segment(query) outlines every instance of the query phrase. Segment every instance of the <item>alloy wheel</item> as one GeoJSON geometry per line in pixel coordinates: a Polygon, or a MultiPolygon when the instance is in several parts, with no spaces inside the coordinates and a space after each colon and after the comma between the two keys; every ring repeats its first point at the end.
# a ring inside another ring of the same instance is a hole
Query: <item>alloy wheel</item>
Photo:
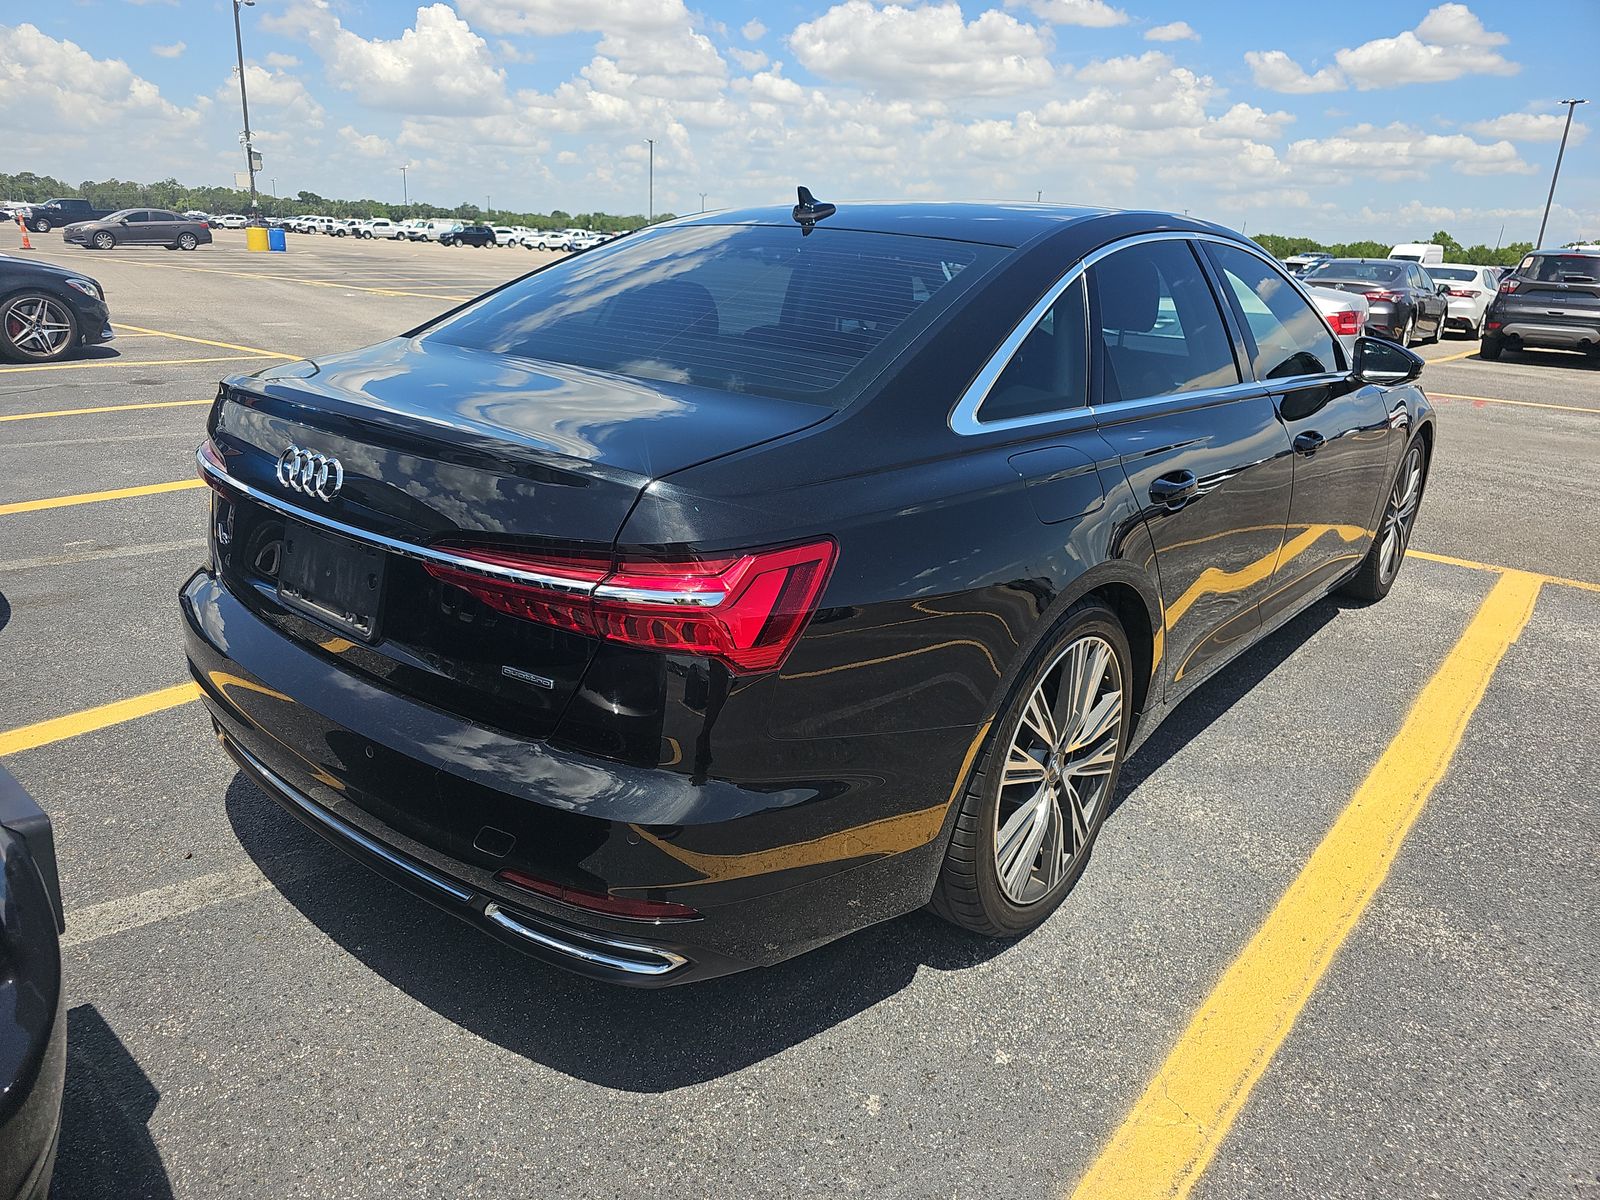
{"type": "Polygon", "coordinates": [[[1109,784],[1120,752],[1124,705],[1122,671],[1117,655],[1107,640],[1091,634],[1071,642],[1046,670],[1028,698],[1002,767],[994,844],[998,879],[1005,896],[1016,905],[1032,904],[1050,894],[1087,851],[1091,833],[1109,799],[1109,784]]]}
{"type": "Polygon", "coordinates": [[[64,349],[72,336],[71,320],[64,307],[54,300],[40,296],[25,296],[10,304],[3,312],[4,330],[8,341],[17,351],[30,357],[44,359],[53,358],[64,349]]]}
{"type": "Polygon", "coordinates": [[[1422,493],[1424,472],[1422,447],[1414,444],[1408,452],[1391,492],[1379,532],[1379,580],[1386,585],[1394,578],[1404,557],[1422,493]]]}

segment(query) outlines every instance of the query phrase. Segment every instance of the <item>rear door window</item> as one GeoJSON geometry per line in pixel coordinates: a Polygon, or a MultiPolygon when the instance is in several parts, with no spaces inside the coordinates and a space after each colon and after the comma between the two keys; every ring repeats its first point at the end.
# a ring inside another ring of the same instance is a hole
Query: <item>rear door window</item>
{"type": "Polygon", "coordinates": [[[1090,284],[1095,298],[1097,326],[1104,351],[1102,381],[1105,403],[1218,388],[1242,382],[1225,324],[1207,280],[1188,243],[1177,239],[1140,243],[1116,252],[1090,268],[1090,284]]]}
{"type": "Polygon", "coordinates": [[[1203,247],[1221,270],[1245,330],[1256,379],[1277,379],[1334,372],[1339,366],[1334,340],[1325,320],[1276,269],[1246,250],[1209,242],[1203,247]]]}
{"type": "Polygon", "coordinates": [[[980,421],[993,422],[1078,408],[1087,404],[1087,317],[1083,277],[1071,284],[1045,313],[1017,349],[987,395],[977,416],[980,421]]]}
{"type": "Polygon", "coordinates": [[[796,227],[691,225],[631,236],[556,265],[502,290],[424,334],[424,339],[525,358],[593,368],[638,378],[696,384],[722,390],[843,404],[980,274],[1008,252],[1001,247],[931,238],[818,227],[807,237],[796,227]]]}

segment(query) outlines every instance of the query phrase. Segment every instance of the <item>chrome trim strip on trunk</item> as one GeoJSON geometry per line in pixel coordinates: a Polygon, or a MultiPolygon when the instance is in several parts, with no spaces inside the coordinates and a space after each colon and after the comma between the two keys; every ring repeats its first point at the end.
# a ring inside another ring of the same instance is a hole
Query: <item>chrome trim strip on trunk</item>
{"type": "MultiPolygon", "coordinates": [[[[688,958],[673,951],[585,931],[571,935],[593,946],[562,938],[505,910],[491,900],[482,911],[483,918],[497,927],[551,951],[595,965],[634,975],[661,976],[688,964],[688,958]],[[655,961],[643,962],[606,953],[593,945],[655,961]]],[[[231,737],[221,736],[225,748],[256,772],[299,810],[323,826],[411,877],[470,907],[477,898],[475,894],[460,887],[409,858],[395,852],[338,817],[288,783],[231,737]]]]}
{"type": "Polygon", "coordinates": [[[722,592],[660,592],[582,583],[538,572],[496,565],[354,527],[318,512],[300,508],[238,479],[207,459],[201,450],[195,452],[199,471],[226,488],[237,491],[286,516],[330,530],[352,540],[375,546],[414,560],[441,565],[499,581],[533,586],[579,596],[597,596],[672,607],[717,605],[725,598],[722,592]]]}

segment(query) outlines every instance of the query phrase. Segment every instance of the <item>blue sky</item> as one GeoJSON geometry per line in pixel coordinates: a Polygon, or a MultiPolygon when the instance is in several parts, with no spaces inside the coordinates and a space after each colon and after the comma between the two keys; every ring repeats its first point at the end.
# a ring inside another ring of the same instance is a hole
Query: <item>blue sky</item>
{"type": "MultiPolygon", "coordinates": [[[[1159,0],[975,0],[892,4],[863,0],[758,5],[677,0],[412,0],[262,0],[244,11],[247,76],[265,188],[398,200],[404,162],[413,198],[530,210],[645,210],[647,138],[654,138],[656,211],[762,203],[787,202],[797,181],[824,197],[1012,198],[1182,209],[1249,231],[1408,240],[1444,226],[1463,241],[1531,240],[1538,225],[1567,96],[1595,93],[1574,126],[1547,241],[1600,237],[1600,140],[1588,135],[1600,112],[1600,1],[1444,3],[1362,0],[1293,8],[1275,0],[1206,4],[1159,0]]],[[[0,171],[224,183],[241,164],[232,18],[225,0],[61,0],[0,19],[0,171]]]]}

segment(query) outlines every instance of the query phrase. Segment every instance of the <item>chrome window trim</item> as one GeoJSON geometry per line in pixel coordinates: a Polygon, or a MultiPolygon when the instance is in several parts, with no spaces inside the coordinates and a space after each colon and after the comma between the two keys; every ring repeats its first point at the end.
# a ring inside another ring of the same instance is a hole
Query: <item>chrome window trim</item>
{"type": "Polygon", "coordinates": [[[1251,379],[1207,391],[1179,392],[1095,406],[1088,404],[995,421],[981,421],[981,408],[990,391],[1034,326],[1069,287],[1098,262],[1123,249],[1140,244],[1163,241],[1212,242],[1244,250],[1276,269],[1316,313],[1320,311],[1303,286],[1263,251],[1241,240],[1199,231],[1162,231],[1131,235],[1097,248],[1072,265],[1024,316],[986,362],[953,407],[947,422],[953,432],[965,437],[1058,422],[1083,414],[1096,419],[1102,414],[1122,419],[1114,414],[1186,398],[1212,402],[1266,389],[1304,386],[1304,381],[1324,378],[1328,373],[1266,381],[1251,379]]]}
{"type": "Polygon", "coordinates": [[[196,461],[201,474],[286,516],[327,529],[347,538],[426,563],[434,563],[495,580],[534,586],[575,595],[591,595],[666,606],[710,607],[721,603],[725,596],[720,592],[651,592],[647,590],[576,583],[572,580],[531,571],[489,564],[439,549],[397,539],[352,526],[320,513],[297,507],[238,479],[207,459],[201,451],[197,450],[196,461]]]}

